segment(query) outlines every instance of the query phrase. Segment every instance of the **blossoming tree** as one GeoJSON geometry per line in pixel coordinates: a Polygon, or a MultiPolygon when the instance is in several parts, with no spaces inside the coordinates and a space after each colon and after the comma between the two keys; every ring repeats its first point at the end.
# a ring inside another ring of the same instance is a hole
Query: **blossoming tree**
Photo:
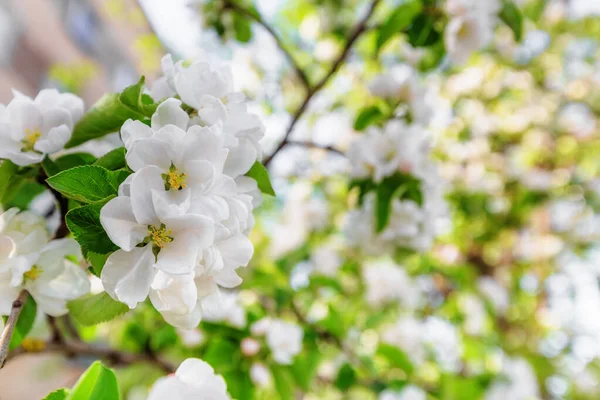
{"type": "MultiPolygon", "coordinates": [[[[265,33],[287,62],[275,79],[283,101],[256,95],[265,108],[256,108],[236,86],[236,70],[219,61],[162,59],[163,76],[148,86],[144,79],[120,92],[107,94],[87,111],[78,96],[44,89],[33,99],[16,92],[12,101],[0,109],[0,312],[5,318],[0,344],[0,367],[25,352],[57,352],[68,358],[90,356],[96,360],[73,387],[51,392],[45,399],[322,399],[597,399],[600,292],[593,243],[598,240],[598,99],[600,55],[597,43],[584,38],[598,32],[598,18],[573,23],[561,1],[460,0],[350,1],[290,1],[280,22],[275,26],[248,1],[210,0],[199,5],[207,29],[228,44],[260,42],[256,36],[265,33]],[[95,156],[92,149],[117,131],[119,146],[95,156]],[[330,130],[342,133],[329,143],[317,135],[330,130]],[[269,136],[269,129],[281,130],[279,137],[269,136]]],[[[273,58],[253,66],[268,81],[273,58]]]]}

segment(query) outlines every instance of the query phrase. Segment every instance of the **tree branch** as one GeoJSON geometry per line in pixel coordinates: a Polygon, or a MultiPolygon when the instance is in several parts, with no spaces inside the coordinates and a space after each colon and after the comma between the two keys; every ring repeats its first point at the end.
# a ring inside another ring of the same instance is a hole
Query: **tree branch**
{"type": "Polygon", "coordinates": [[[17,298],[13,303],[6,325],[0,337],[0,370],[3,366],[8,356],[9,348],[10,343],[20,314],[25,303],[29,295],[26,290],[22,290],[19,294],[17,298]]]}
{"type": "Polygon", "coordinates": [[[263,27],[272,36],[280,50],[283,52],[286,57],[301,81],[304,87],[308,90],[310,89],[310,83],[306,74],[302,68],[297,63],[291,53],[286,48],[282,40],[272,27],[264,20],[263,20],[259,14],[251,11],[229,0],[225,0],[224,5],[225,10],[231,10],[254,21],[263,27]]]}
{"type": "MultiPolygon", "coordinates": [[[[49,341],[44,343],[43,348],[39,353],[61,353],[69,357],[80,356],[90,356],[102,359],[114,365],[129,365],[143,362],[147,362],[157,366],[167,373],[173,373],[177,368],[169,362],[153,354],[151,355],[145,353],[137,354],[124,352],[109,348],[102,348],[94,347],[84,342],[78,340],[68,341],[63,340],[62,342],[55,342],[49,341]]],[[[20,348],[10,353],[9,359],[16,357],[18,355],[26,353],[25,349],[20,348]]]]}
{"type": "Polygon", "coordinates": [[[283,139],[271,155],[264,160],[263,165],[268,166],[277,153],[283,149],[289,142],[289,138],[295,126],[308,107],[309,103],[316,93],[317,93],[324,87],[340,68],[349,54],[352,47],[361,34],[367,30],[367,25],[368,21],[372,15],[380,0],[373,0],[366,14],[357,24],[348,37],[344,48],[332,65],[328,73],[313,87],[309,89],[303,102],[294,114],[283,139]]]}
{"type": "Polygon", "coordinates": [[[332,146],[323,146],[311,141],[294,141],[288,140],[287,145],[292,145],[310,148],[316,149],[320,149],[334,153],[344,156],[345,154],[344,152],[332,146]]]}

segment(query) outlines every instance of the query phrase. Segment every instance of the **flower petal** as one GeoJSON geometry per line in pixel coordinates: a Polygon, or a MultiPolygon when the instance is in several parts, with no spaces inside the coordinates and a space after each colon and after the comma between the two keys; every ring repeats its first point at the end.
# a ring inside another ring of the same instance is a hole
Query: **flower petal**
{"type": "Polygon", "coordinates": [[[171,165],[172,161],[172,152],[170,148],[169,142],[152,138],[148,139],[136,140],[128,147],[126,158],[127,163],[133,171],[137,171],[145,167],[154,165],[158,167],[163,171],[167,171],[171,165]]]}
{"type": "Polygon", "coordinates": [[[138,223],[133,213],[131,199],[127,197],[119,196],[109,201],[100,211],[100,221],[104,229],[107,233],[112,242],[125,251],[130,251],[147,236],[148,230],[146,225],[138,223]]]}
{"type": "Polygon", "coordinates": [[[140,121],[136,120],[128,119],[123,125],[121,129],[121,138],[124,143],[126,148],[129,149],[134,142],[140,139],[149,138],[152,136],[152,129],[140,121]]]}
{"type": "Polygon", "coordinates": [[[141,248],[137,247],[129,252],[118,250],[109,256],[103,269],[101,275],[103,285],[107,293],[113,298],[126,304],[132,309],[136,307],[137,303],[144,301],[147,297],[156,272],[152,265],[154,261],[154,256],[150,245],[141,248]]]}
{"type": "Polygon", "coordinates": [[[169,98],[159,105],[152,117],[151,122],[151,126],[153,130],[157,131],[168,125],[174,125],[181,129],[186,130],[189,122],[189,116],[181,107],[181,101],[174,98],[169,98]]]}

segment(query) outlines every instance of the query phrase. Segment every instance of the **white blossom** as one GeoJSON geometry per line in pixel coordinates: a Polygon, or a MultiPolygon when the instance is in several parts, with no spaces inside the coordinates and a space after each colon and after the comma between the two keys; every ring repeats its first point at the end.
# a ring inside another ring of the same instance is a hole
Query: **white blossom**
{"type": "Polygon", "coordinates": [[[405,270],[388,259],[384,259],[376,262],[369,262],[363,269],[363,275],[366,286],[366,298],[368,303],[373,306],[380,306],[392,302],[398,302],[409,308],[414,308],[419,304],[421,297],[420,291],[413,280],[407,274],[405,270]]]}
{"type": "Polygon", "coordinates": [[[59,239],[48,242],[49,238],[43,218],[29,212],[20,212],[13,208],[3,213],[0,217],[0,315],[6,315],[10,313],[12,303],[23,289],[27,290],[35,300],[40,310],[49,315],[59,316],[67,313],[66,302],[82,296],[90,291],[90,283],[84,270],[65,257],[73,256],[81,260],[81,255],[79,247],[73,239],[59,239]]]}
{"type": "Polygon", "coordinates": [[[206,313],[204,317],[205,321],[214,322],[225,322],[236,328],[244,328],[247,323],[246,312],[242,305],[239,302],[239,296],[233,292],[221,292],[221,301],[220,306],[216,309],[206,313]]]}
{"type": "Polygon", "coordinates": [[[45,155],[54,153],[62,149],[71,136],[74,125],[83,115],[84,105],[82,100],[73,94],[65,93],[61,94],[52,89],[42,90],[34,100],[15,91],[13,100],[6,107],[0,104],[0,158],[7,159],[20,166],[24,166],[41,162],[45,155]]]}
{"type": "Polygon", "coordinates": [[[265,335],[267,344],[275,361],[280,364],[288,365],[292,363],[294,358],[302,349],[302,342],[304,333],[301,327],[296,324],[277,319],[273,319],[266,317],[253,324],[250,331],[255,335],[265,335]]]}
{"type": "Polygon", "coordinates": [[[331,277],[335,276],[337,272],[342,264],[342,260],[338,251],[332,244],[324,244],[314,249],[311,256],[311,261],[314,267],[314,271],[320,274],[331,277]]]}
{"type": "Polygon", "coordinates": [[[539,389],[536,376],[533,370],[526,360],[521,358],[510,358],[506,357],[503,361],[502,370],[502,377],[498,378],[490,387],[485,394],[485,400],[501,400],[505,399],[524,400],[535,400],[540,399],[539,389]]]}
{"type": "Polygon", "coordinates": [[[149,395],[148,400],[162,400],[170,398],[180,400],[227,400],[231,398],[227,393],[227,389],[225,381],[220,375],[216,375],[212,367],[204,361],[194,358],[188,358],[178,368],[175,374],[161,378],[154,384],[149,395]]]}
{"type": "Polygon", "coordinates": [[[268,369],[265,365],[261,363],[256,362],[251,365],[250,371],[250,378],[254,384],[260,387],[265,387],[270,385],[271,381],[271,375],[268,369]]]}
{"type": "Polygon", "coordinates": [[[427,394],[420,388],[416,386],[411,384],[404,387],[400,390],[396,391],[391,389],[387,389],[380,393],[377,400],[427,400],[427,394]]]}

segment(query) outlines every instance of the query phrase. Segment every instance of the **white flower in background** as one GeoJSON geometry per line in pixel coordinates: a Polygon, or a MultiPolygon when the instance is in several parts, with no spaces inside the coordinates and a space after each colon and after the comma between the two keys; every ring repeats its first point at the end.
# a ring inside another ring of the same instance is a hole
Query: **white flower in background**
{"type": "Polygon", "coordinates": [[[193,119],[192,123],[204,126],[213,124],[218,121],[222,121],[225,138],[225,146],[231,151],[225,166],[225,173],[235,178],[247,172],[255,161],[261,157],[262,153],[259,141],[264,135],[264,127],[257,116],[248,112],[245,97],[242,93],[234,92],[233,77],[229,67],[212,65],[203,61],[194,62],[186,66],[181,60],[174,64],[170,55],[166,55],[161,62],[165,76],[157,81],[152,91],[152,96],[157,100],[177,94],[185,104],[197,109],[197,115],[193,119]]]}
{"type": "Polygon", "coordinates": [[[348,154],[351,166],[351,176],[357,178],[372,177],[375,182],[380,182],[386,177],[398,172],[420,176],[423,169],[429,162],[429,134],[421,126],[413,124],[409,125],[399,120],[390,120],[383,129],[375,127],[370,127],[366,134],[360,136],[351,144],[348,154]]]}
{"type": "Polygon", "coordinates": [[[374,96],[401,101],[409,101],[412,97],[412,86],[416,84],[416,74],[413,68],[405,64],[401,64],[396,66],[395,66],[384,73],[374,78],[368,85],[370,91],[374,96]]]}
{"type": "Polygon", "coordinates": [[[446,3],[446,9],[451,16],[446,28],[444,35],[445,43],[450,59],[456,64],[460,65],[464,64],[472,53],[485,47],[492,41],[498,13],[500,9],[500,3],[496,0],[485,0],[481,1],[473,0],[451,0],[446,3]]]}
{"type": "Polygon", "coordinates": [[[217,309],[207,312],[204,316],[204,320],[210,322],[225,322],[236,328],[243,328],[247,325],[246,312],[239,302],[239,297],[237,293],[233,292],[221,292],[221,305],[217,309]]]}
{"type": "Polygon", "coordinates": [[[197,329],[189,329],[177,328],[176,330],[179,337],[184,345],[188,347],[196,347],[202,344],[205,339],[204,335],[201,330],[197,329]]]}
{"type": "Polygon", "coordinates": [[[460,367],[460,359],[462,352],[462,345],[458,328],[448,321],[438,317],[433,316],[427,318],[423,324],[422,341],[427,353],[432,353],[436,361],[444,371],[457,372],[460,367]]]}
{"type": "Polygon", "coordinates": [[[73,239],[61,239],[48,242],[49,238],[44,219],[30,212],[19,213],[15,207],[0,215],[0,315],[9,315],[12,303],[18,296],[21,290],[26,289],[36,301],[40,310],[51,316],[59,316],[67,313],[66,302],[79,297],[89,292],[90,288],[90,283],[84,270],[66,258],[71,255],[81,260],[81,255],[79,247],[73,239]]]}
{"type": "Polygon", "coordinates": [[[500,314],[504,314],[510,305],[510,297],[507,289],[498,282],[498,281],[491,277],[480,277],[477,282],[477,287],[482,295],[486,297],[491,303],[494,308],[496,313],[500,314]]]}
{"type": "Polygon", "coordinates": [[[194,358],[189,358],[182,363],[174,374],[159,379],[153,386],[149,395],[148,400],[162,400],[170,398],[180,400],[227,400],[231,398],[227,393],[227,389],[225,381],[220,375],[216,375],[212,367],[204,361],[194,358]]]}
{"type": "Polygon", "coordinates": [[[314,267],[314,272],[330,277],[334,277],[342,264],[342,260],[337,249],[331,244],[324,244],[313,250],[311,257],[311,261],[314,267]]]}
{"type": "Polygon", "coordinates": [[[240,344],[241,351],[244,356],[251,357],[259,353],[261,346],[259,342],[255,339],[250,337],[247,337],[242,340],[240,344]]]}
{"type": "Polygon", "coordinates": [[[463,323],[463,326],[466,333],[472,335],[478,335],[482,334],[486,326],[487,314],[483,302],[476,296],[472,294],[466,294],[459,299],[460,307],[465,319],[463,323]]]}
{"type": "Polygon", "coordinates": [[[536,376],[533,370],[527,361],[521,358],[511,358],[505,357],[503,361],[502,372],[503,376],[498,378],[490,387],[485,394],[485,400],[502,400],[506,399],[517,400],[536,400],[540,399],[540,395],[539,388],[536,376]]]}
{"type": "Polygon", "coordinates": [[[250,378],[254,384],[260,387],[265,387],[270,385],[271,381],[271,375],[268,369],[264,364],[260,363],[253,363],[250,369],[250,378]]]}
{"type": "Polygon", "coordinates": [[[277,363],[287,365],[291,364],[294,358],[302,349],[302,342],[304,333],[301,327],[296,324],[277,319],[274,319],[266,317],[258,321],[252,325],[251,330],[252,334],[259,336],[266,335],[266,341],[268,346],[272,353],[273,358],[277,363]]]}
{"type": "Polygon", "coordinates": [[[592,135],[596,130],[597,124],[595,115],[585,103],[568,103],[560,110],[558,118],[558,123],[561,128],[570,134],[580,139],[584,139],[592,135]]]}
{"type": "Polygon", "coordinates": [[[45,155],[61,150],[70,138],[75,124],[83,115],[84,105],[82,100],[75,95],[66,93],[62,94],[52,89],[42,90],[34,100],[17,92],[12,100],[6,107],[0,104],[0,158],[7,159],[20,166],[24,166],[41,162],[45,155]]]}
{"type": "Polygon", "coordinates": [[[388,327],[382,332],[381,337],[383,342],[397,347],[405,352],[411,359],[414,364],[421,364],[425,359],[425,353],[424,349],[421,345],[423,322],[411,316],[400,317],[393,325],[388,327]]]}
{"type": "Polygon", "coordinates": [[[420,388],[416,386],[411,384],[404,387],[400,390],[396,391],[395,390],[387,389],[380,393],[377,400],[427,400],[427,394],[420,388]]]}
{"type": "Polygon", "coordinates": [[[419,289],[413,279],[409,277],[404,269],[389,259],[366,263],[363,269],[363,277],[367,286],[366,293],[367,302],[373,306],[378,306],[393,302],[398,302],[411,309],[417,307],[421,300],[421,294],[419,289]]]}

